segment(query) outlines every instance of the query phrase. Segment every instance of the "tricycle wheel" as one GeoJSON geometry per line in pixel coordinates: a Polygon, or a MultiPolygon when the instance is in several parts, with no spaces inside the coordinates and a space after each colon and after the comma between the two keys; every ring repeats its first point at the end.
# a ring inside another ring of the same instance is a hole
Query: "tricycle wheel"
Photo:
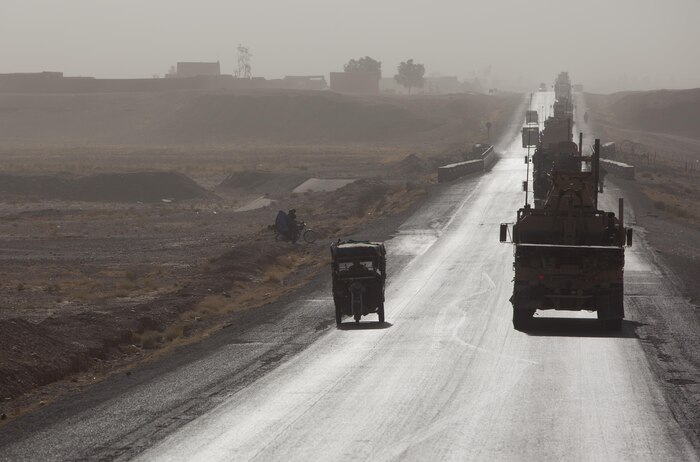
{"type": "Polygon", "coordinates": [[[379,305],[378,312],[378,317],[379,323],[384,323],[385,321],[385,316],[384,303],[382,303],[379,305]]]}
{"type": "Polygon", "coordinates": [[[317,232],[311,229],[306,229],[303,233],[303,238],[306,243],[314,243],[317,239],[317,232]]]}
{"type": "Polygon", "coordinates": [[[520,309],[513,306],[513,325],[516,330],[526,330],[531,326],[532,320],[535,310],[533,309],[520,309]]]}
{"type": "Polygon", "coordinates": [[[335,309],[336,326],[340,326],[342,322],[342,318],[343,314],[340,308],[336,306],[335,309]]]}

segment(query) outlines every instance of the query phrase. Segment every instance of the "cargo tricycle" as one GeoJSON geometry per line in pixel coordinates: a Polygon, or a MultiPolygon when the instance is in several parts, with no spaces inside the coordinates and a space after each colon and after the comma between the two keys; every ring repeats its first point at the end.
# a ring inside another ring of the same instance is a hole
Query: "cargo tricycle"
{"type": "Polygon", "coordinates": [[[336,324],[340,326],[344,315],[352,316],[357,324],[361,317],[373,313],[377,313],[379,322],[383,323],[385,319],[384,306],[384,292],[386,276],[386,251],[383,243],[364,241],[354,241],[350,240],[333,243],[330,248],[332,260],[332,275],[333,295],[335,306],[336,324]]]}

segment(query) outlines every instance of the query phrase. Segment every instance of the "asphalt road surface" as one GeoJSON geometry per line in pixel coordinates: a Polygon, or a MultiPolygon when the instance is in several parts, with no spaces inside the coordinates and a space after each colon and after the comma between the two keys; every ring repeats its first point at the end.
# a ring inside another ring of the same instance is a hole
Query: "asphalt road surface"
{"type": "MultiPolygon", "coordinates": [[[[503,157],[489,173],[455,183],[406,221],[387,244],[392,273],[387,285],[386,324],[379,325],[370,315],[357,327],[349,318],[339,330],[334,325],[328,284],[283,308],[277,332],[270,322],[264,330],[220,335],[162,371],[136,373],[135,384],[124,378],[98,385],[79,412],[62,403],[14,426],[13,435],[24,435],[13,442],[0,438],[0,459],[136,459],[145,461],[300,460],[698,460],[698,453],[676,420],[634,330],[639,321],[629,314],[619,334],[601,333],[593,313],[538,312],[533,330],[525,333],[513,329],[511,319],[513,245],[499,243],[499,223],[514,221],[516,209],[523,205],[524,154],[516,127],[502,146],[503,157]]],[[[642,242],[627,250],[626,303],[680,304],[680,296],[655,267],[652,254],[642,242]]],[[[554,95],[549,92],[534,93],[532,108],[550,107],[554,95]]],[[[609,187],[601,203],[617,212],[617,190],[609,187]]],[[[627,208],[627,223],[634,222],[634,210],[627,208]]]]}

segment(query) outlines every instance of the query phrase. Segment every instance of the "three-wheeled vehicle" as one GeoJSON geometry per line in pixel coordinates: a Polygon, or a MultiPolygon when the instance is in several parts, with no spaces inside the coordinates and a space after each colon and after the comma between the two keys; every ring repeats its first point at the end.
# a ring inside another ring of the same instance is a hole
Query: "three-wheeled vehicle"
{"type": "Polygon", "coordinates": [[[331,245],[333,295],[335,306],[336,324],[341,325],[343,315],[353,316],[356,323],[365,315],[377,312],[380,324],[384,322],[384,291],[386,276],[386,251],[383,243],[364,241],[339,241],[331,245]]]}

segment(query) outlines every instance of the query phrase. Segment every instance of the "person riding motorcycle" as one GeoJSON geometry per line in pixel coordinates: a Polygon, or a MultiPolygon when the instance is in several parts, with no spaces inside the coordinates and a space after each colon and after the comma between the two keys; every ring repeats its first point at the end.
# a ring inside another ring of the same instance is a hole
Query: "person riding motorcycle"
{"type": "Polygon", "coordinates": [[[314,243],[318,237],[317,232],[307,227],[305,222],[301,221],[297,221],[296,209],[291,209],[286,213],[280,209],[277,213],[274,224],[268,227],[275,230],[275,240],[283,240],[295,243],[301,238],[307,243],[314,243]]]}
{"type": "Polygon", "coordinates": [[[287,226],[288,230],[287,232],[287,236],[292,243],[296,242],[299,236],[299,224],[296,219],[296,209],[290,209],[287,214],[287,226]]]}

